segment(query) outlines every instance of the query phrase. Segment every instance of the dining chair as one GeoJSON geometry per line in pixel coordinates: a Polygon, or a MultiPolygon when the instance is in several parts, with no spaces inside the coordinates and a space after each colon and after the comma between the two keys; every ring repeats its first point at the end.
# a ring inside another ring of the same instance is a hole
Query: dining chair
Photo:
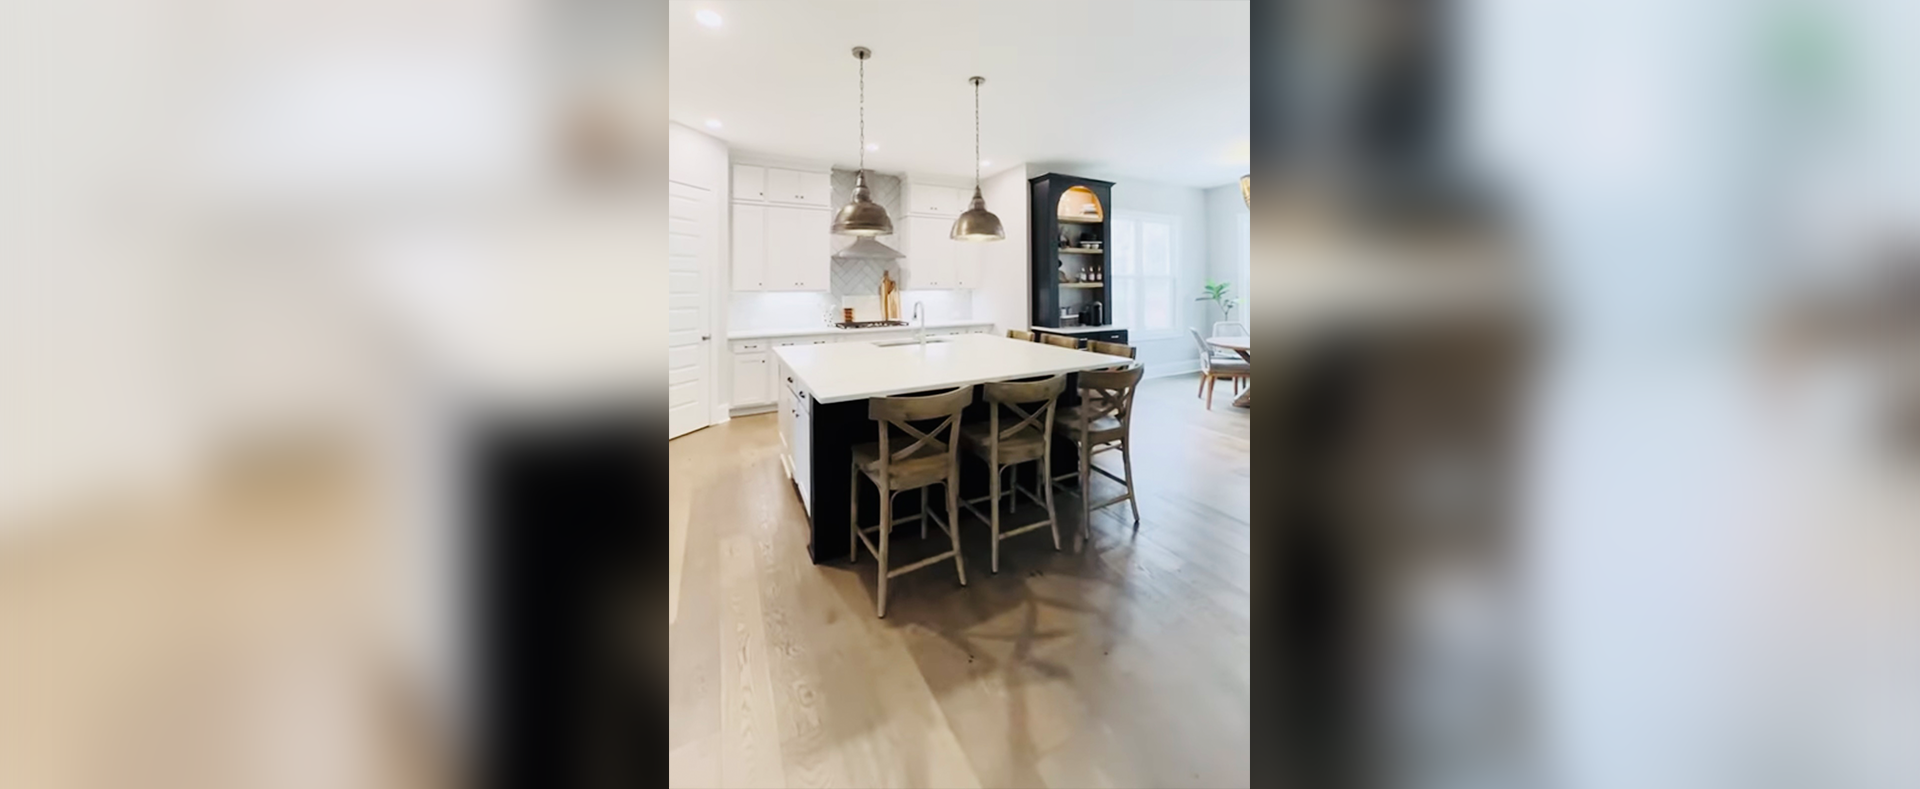
{"type": "Polygon", "coordinates": [[[1126,344],[1094,340],[1088,340],[1087,345],[1087,350],[1101,354],[1117,356],[1123,356],[1129,359],[1137,359],[1137,348],[1126,344]]]}
{"type": "Polygon", "coordinates": [[[1201,376],[1198,396],[1204,398],[1207,403],[1207,409],[1211,410],[1213,388],[1216,381],[1221,378],[1226,378],[1232,381],[1234,392],[1237,396],[1242,379],[1250,379],[1250,364],[1241,358],[1223,358],[1212,352],[1220,349],[1206,342],[1196,329],[1190,328],[1190,332],[1199,349],[1201,365],[1201,376]]]}
{"type": "Polygon", "coordinates": [[[1017,484],[1017,469],[1022,463],[1039,462],[1040,479],[1050,478],[1051,446],[1057,400],[1065,388],[1067,377],[1063,374],[1032,381],[996,382],[983,384],[983,397],[989,404],[990,414],[987,424],[975,422],[961,429],[961,441],[972,453],[987,463],[992,475],[987,496],[963,501],[964,506],[977,517],[990,524],[992,543],[990,571],[997,574],[1001,540],[1044,527],[1051,528],[1055,550],[1060,550],[1061,544],[1051,484],[1044,486],[1044,500],[1033,492],[1020,489],[1017,484]],[[1002,470],[1014,471],[1014,484],[1009,503],[1017,504],[1018,496],[1023,492],[1047,510],[1043,520],[1002,532],[1001,525],[1002,470]],[[990,501],[991,515],[982,515],[973,505],[983,501],[990,501]]]}
{"type": "Polygon", "coordinates": [[[1090,516],[1092,510],[1127,501],[1131,504],[1134,528],[1138,529],[1140,518],[1131,469],[1130,430],[1134,397],[1145,368],[1137,363],[1124,369],[1085,371],[1078,374],[1077,388],[1081,397],[1080,405],[1063,410],[1056,418],[1055,431],[1074,443],[1078,460],[1078,471],[1052,477],[1054,485],[1065,479],[1078,479],[1082,511],[1081,529],[1076,538],[1076,552],[1091,537],[1090,516]],[[1091,502],[1093,473],[1098,473],[1126,486],[1125,494],[1097,504],[1091,502]],[[1124,477],[1093,464],[1092,459],[1099,454],[1117,450],[1122,456],[1124,477]]]}
{"type": "Polygon", "coordinates": [[[1249,331],[1244,323],[1236,321],[1221,321],[1213,323],[1212,336],[1216,337],[1249,336],[1249,331]]]}
{"type": "Polygon", "coordinates": [[[973,402],[972,386],[964,386],[945,393],[924,396],[876,397],[869,400],[869,418],[879,424],[878,441],[852,447],[854,473],[850,480],[850,530],[855,542],[850,547],[850,561],[857,561],[859,547],[863,544],[879,561],[877,615],[885,618],[889,578],[951,558],[962,585],[967,584],[957,528],[958,504],[958,438],[962,412],[973,402]],[[901,568],[890,568],[890,535],[894,525],[918,519],[925,537],[929,520],[940,527],[949,537],[952,549],[901,568]],[[859,480],[864,475],[879,489],[879,518],[877,524],[863,529],[859,523],[859,480]],[[892,514],[892,498],[901,491],[920,489],[922,506],[919,516],[895,519],[892,514]],[[943,523],[928,504],[927,489],[936,484],[945,485],[947,519],[943,523]],[[878,545],[867,535],[877,531],[878,545]],[[907,444],[896,449],[896,441],[907,444]]]}
{"type": "Polygon", "coordinates": [[[1035,341],[1035,336],[1034,332],[1027,330],[1010,329],[1006,333],[1008,338],[1029,342],[1035,341]]]}
{"type": "Polygon", "coordinates": [[[1070,349],[1079,350],[1080,346],[1078,339],[1070,336],[1051,333],[1040,333],[1043,342],[1047,344],[1070,349]]]}

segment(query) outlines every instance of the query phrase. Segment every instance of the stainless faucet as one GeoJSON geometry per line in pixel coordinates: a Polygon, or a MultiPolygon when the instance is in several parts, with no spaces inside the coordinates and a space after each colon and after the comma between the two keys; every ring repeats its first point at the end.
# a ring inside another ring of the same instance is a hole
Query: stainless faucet
{"type": "Polygon", "coordinates": [[[916,338],[920,346],[924,347],[926,340],[924,320],[924,302],[915,302],[913,309],[912,316],[916,322],[916,338]]]}

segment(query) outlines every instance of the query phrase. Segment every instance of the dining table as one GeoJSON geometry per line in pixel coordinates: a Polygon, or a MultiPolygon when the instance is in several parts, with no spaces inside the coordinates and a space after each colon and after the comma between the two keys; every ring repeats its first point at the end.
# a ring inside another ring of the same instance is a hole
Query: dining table
{"type": "MultiPolygon", "coordinates": [[[[1238,336],[1216,336],[1208,338],[1206,342],[1212,346],[1232,351],[1250,364],[1249,336],[1242,335],[1238,336]]],[[[1249,375],[1248,384],[1233,402],[1234,407],[1250,408],[1250,400],[1251,388],[1249,375]]]]}

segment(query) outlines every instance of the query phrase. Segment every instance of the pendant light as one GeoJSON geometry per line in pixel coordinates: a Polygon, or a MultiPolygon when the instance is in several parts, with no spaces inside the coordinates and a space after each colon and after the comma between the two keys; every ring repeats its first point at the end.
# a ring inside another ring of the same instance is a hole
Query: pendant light
{"type": "Polygon", "coordinates": [[[1243,201],[1250,209],[1250,193],[1249,188],[1250,174],[1242,176],[1239,181],[1243,196],[1243,201]]]}
{"type": "Polygon", "coordinates": [[[893,223],[883,207],[872,201],[870,191],[865,179],[864,158],[866,147],[864,139],[864,62],[871,57],[871,51],[862,45],[852,49],[853,56],[860,61],[860,164],[851,201],[839,209],[832,224],[831,232],[836,235],[859,236],[870,237],[893,234],[893,223]]]}
{"type": "Polygon", "coordinates": [[[967,210],[955,221],[950,234],[950,239],[978,242],[985,242],[1005,240],[1005,232],[1001,220],[986,209],[980,186],[979,125],[979,87],[984,81],[984,77],[974,76],[969,80],[974,87],[975,97],[975,156],[976,184],[972,199],[967,210]]]}

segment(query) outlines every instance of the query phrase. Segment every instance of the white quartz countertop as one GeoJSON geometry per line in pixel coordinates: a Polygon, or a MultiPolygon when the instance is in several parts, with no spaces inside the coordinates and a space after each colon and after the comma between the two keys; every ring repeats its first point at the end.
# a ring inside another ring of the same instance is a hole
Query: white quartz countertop
{"type": "Polygon", "coordinates": [[[1066,335],[1102,333],[1125,329],[1123,327],[1108,325],[1095,326],[1051,327],[1041,327],[1037,326],[1031,327],[1031,331],[1066,335]]]}
{"type": "Polygon", "coordinates": [[[805,387],[816,402],[830,403],[951,388],[996,381],[1043,376],[1130,364],[1130,359],[987,335],[959,335],[919,344],[888,346],[859,342],[781,347],[773,351],[783,364],[805,387]]]}
{"type": "MultiPolygon", "coordinates": [[[[805,328],[759,329],[746,329],[729,331],[728,339],[750,339],[801,336],[832,335],[911,331],[913,326],[890,326],[859,329],[841,329],[828,324],[822,324],[805,328]]],[[[961,328],[992,325],[993,321],[981,320],[967,321],[929,321],[924,325],[929,329],[961,328]]]]}

